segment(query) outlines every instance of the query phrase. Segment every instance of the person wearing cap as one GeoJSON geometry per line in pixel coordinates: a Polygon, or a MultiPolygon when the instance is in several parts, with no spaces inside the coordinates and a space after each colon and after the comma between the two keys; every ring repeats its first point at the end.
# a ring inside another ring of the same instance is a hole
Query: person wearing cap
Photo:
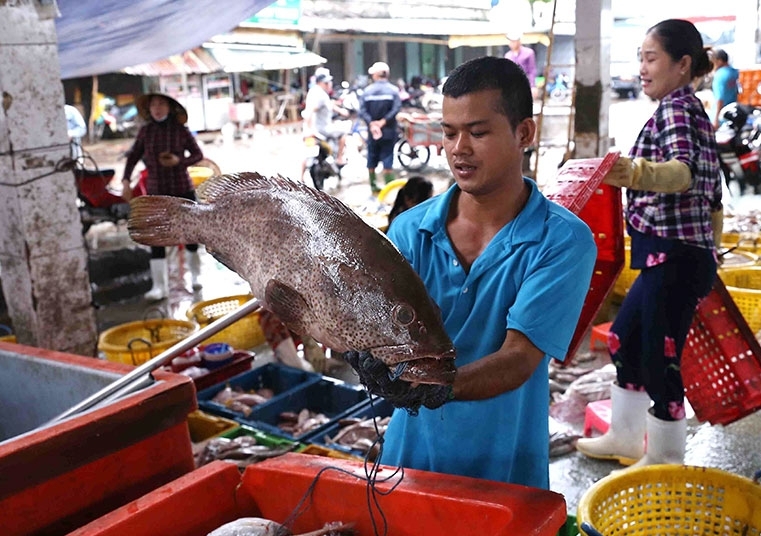
{"type": "MultiPolygon", "coordinates": [[[[348,112],[342,108],[331,99],[330,94],[332,90],[332,76],[328,68],[320,67],[315,70],[314,82],[308,91],[305,100],[305,106],[302,114],[304,119],[303,128],[303,135],[305,139],[312,136],[317,136],[327,139],[338,139],[338,153],[336,157],[336,165],[344,166],[344,152],[347,129],[340,124],[332,121],[333,113],[338,114],[344,117],[348,117],[348,112]]],[[[302,181],[306,166],[306,162],[302,161],[302,181]]]]}
{"type": "Polygon", "coordinates": [[[536,66],[535,53],[533,49],[522,45],[521,41],[522,35],[516,32],[511,32],[506,35],[508,40],[509,50],[503,57],[514,62],[520,66],[527,75],[532,90],[532,94],[535,93],[536,66]]]}
{"type": "MultiPolygon", "coordinates": [[[[146,190],[148,195],[167,195],[180,197],[195,201],[196,197],[193,183],[187,168],[203,159],[203,154],[194,137],[185,125],[187,121],[187,112],[181,104],[167,95],[156,93],[149,93],[139,97],[136,103],[140,117],[147,122],[140,129],[132,146],[128,152],[122,180],[123,186],[123,196],[128,202],[131,197],[130,179],[136,164],[142,159],[147,171],[146,190]]],[[[146,299],[154,301],[166,298],[168,294],[168,277],[165,247],[152,247],[150,264],[153,286],[145,295],[146,299]]],[[[185,248],[189,255],[189,264],[193,289],[200,289],[200,261],[197,244],[188,244],[185,248]]]]}
{"type": "Polygon", "coordinates": [[[367,165],[371,189],[374,194],[380,191],[376,182],[376,167],[380,161],[383,165],[383,174],[386,185],[394,179],[393,167],[394,145],[398,137],[396,117],[401,108],[401,100],[398,87],[389,81],[390,67],[384,62],[376,62],[367,70],[374,81],[366,87],[360,99],[360,106],[359,115],[367,123],[369,135],[367,142],[367,165]]]}

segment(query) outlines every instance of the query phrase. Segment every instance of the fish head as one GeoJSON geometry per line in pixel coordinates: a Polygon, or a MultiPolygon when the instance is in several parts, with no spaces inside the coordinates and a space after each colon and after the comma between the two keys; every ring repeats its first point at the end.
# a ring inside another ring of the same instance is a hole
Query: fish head
{"type": "Polygon", "coordinates": [[[382,253],[364,264],[356,263],[346,270],[339,289],[340,300],[348,309],[344,311],[346,320],[344,327],[337,330],[346,334],[347,349],[368,351],[392,370],[402,370],[401,379],[415,383],[450,384],[454,381],[455,369],[455,348],[445,329],[439,308],[430,297],[420,277],[390,242],[390,247],[380,247],[382,253]]]}

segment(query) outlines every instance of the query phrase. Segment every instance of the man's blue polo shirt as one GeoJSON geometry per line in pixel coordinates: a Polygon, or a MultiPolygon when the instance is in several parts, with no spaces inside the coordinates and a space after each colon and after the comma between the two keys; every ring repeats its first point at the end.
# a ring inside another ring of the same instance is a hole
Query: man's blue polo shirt
{"type": "Polygon", "coordinates": [[[516,390],[483,401],[453,401],[435,410],[421,409],[418,416],[410,416],[403,410],[396,410],[386,433],[382,463],[412,468],[549,488],[549,441],[548,422],[549,403],[548,364],[550,357],[564,358],[587,292],[596,256],[596,249],[591,232],[585,223],[564,208],[546,199],[531,180],[523,179],[532,188],[529,200],[519,215],[500,230],[466,273],[455,254],[446,231],[446,222],[449,206],[457,187],[400,214],[389,228],[389,237],[420,275],[433,299],[441,309],[445,326],[457,350],[456,365],[460,367],[501,348],[508,327],[521,332],[547,354],[529,380],[516,390]]]}

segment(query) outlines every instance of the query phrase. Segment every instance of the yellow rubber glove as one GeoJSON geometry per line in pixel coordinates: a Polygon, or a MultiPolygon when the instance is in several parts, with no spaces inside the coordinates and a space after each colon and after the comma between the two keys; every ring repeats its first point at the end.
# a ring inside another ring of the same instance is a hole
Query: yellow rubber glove
{"type": "Polygon", "coordinates": [[[685,191],[689,188],[691,181],[691,171],[687,165],[677,160],[672,160],[662,163],[655,163],[642,158],[631,159],[627,157],[620,157],[605,177],[603,183],[614,186],[663,193],[677,193],[685,191]]]}
{"type": "Polygon", "coordinates": [[[711,213],[711,222],[715,247],[718,251],[720,249],[721,245],[723,230],[723,207],[711,213]]]}

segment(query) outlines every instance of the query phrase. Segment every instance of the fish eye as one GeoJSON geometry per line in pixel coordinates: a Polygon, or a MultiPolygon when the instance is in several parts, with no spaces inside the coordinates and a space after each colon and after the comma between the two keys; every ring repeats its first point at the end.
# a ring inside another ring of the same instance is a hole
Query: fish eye
{"type": "Polygon", "coordinates": [[[403,326],[407,326],[411,324],[415,319],[415,312],[410,306],[406,305],[398,305],[393,312],[394,320],[403,326]]]}

